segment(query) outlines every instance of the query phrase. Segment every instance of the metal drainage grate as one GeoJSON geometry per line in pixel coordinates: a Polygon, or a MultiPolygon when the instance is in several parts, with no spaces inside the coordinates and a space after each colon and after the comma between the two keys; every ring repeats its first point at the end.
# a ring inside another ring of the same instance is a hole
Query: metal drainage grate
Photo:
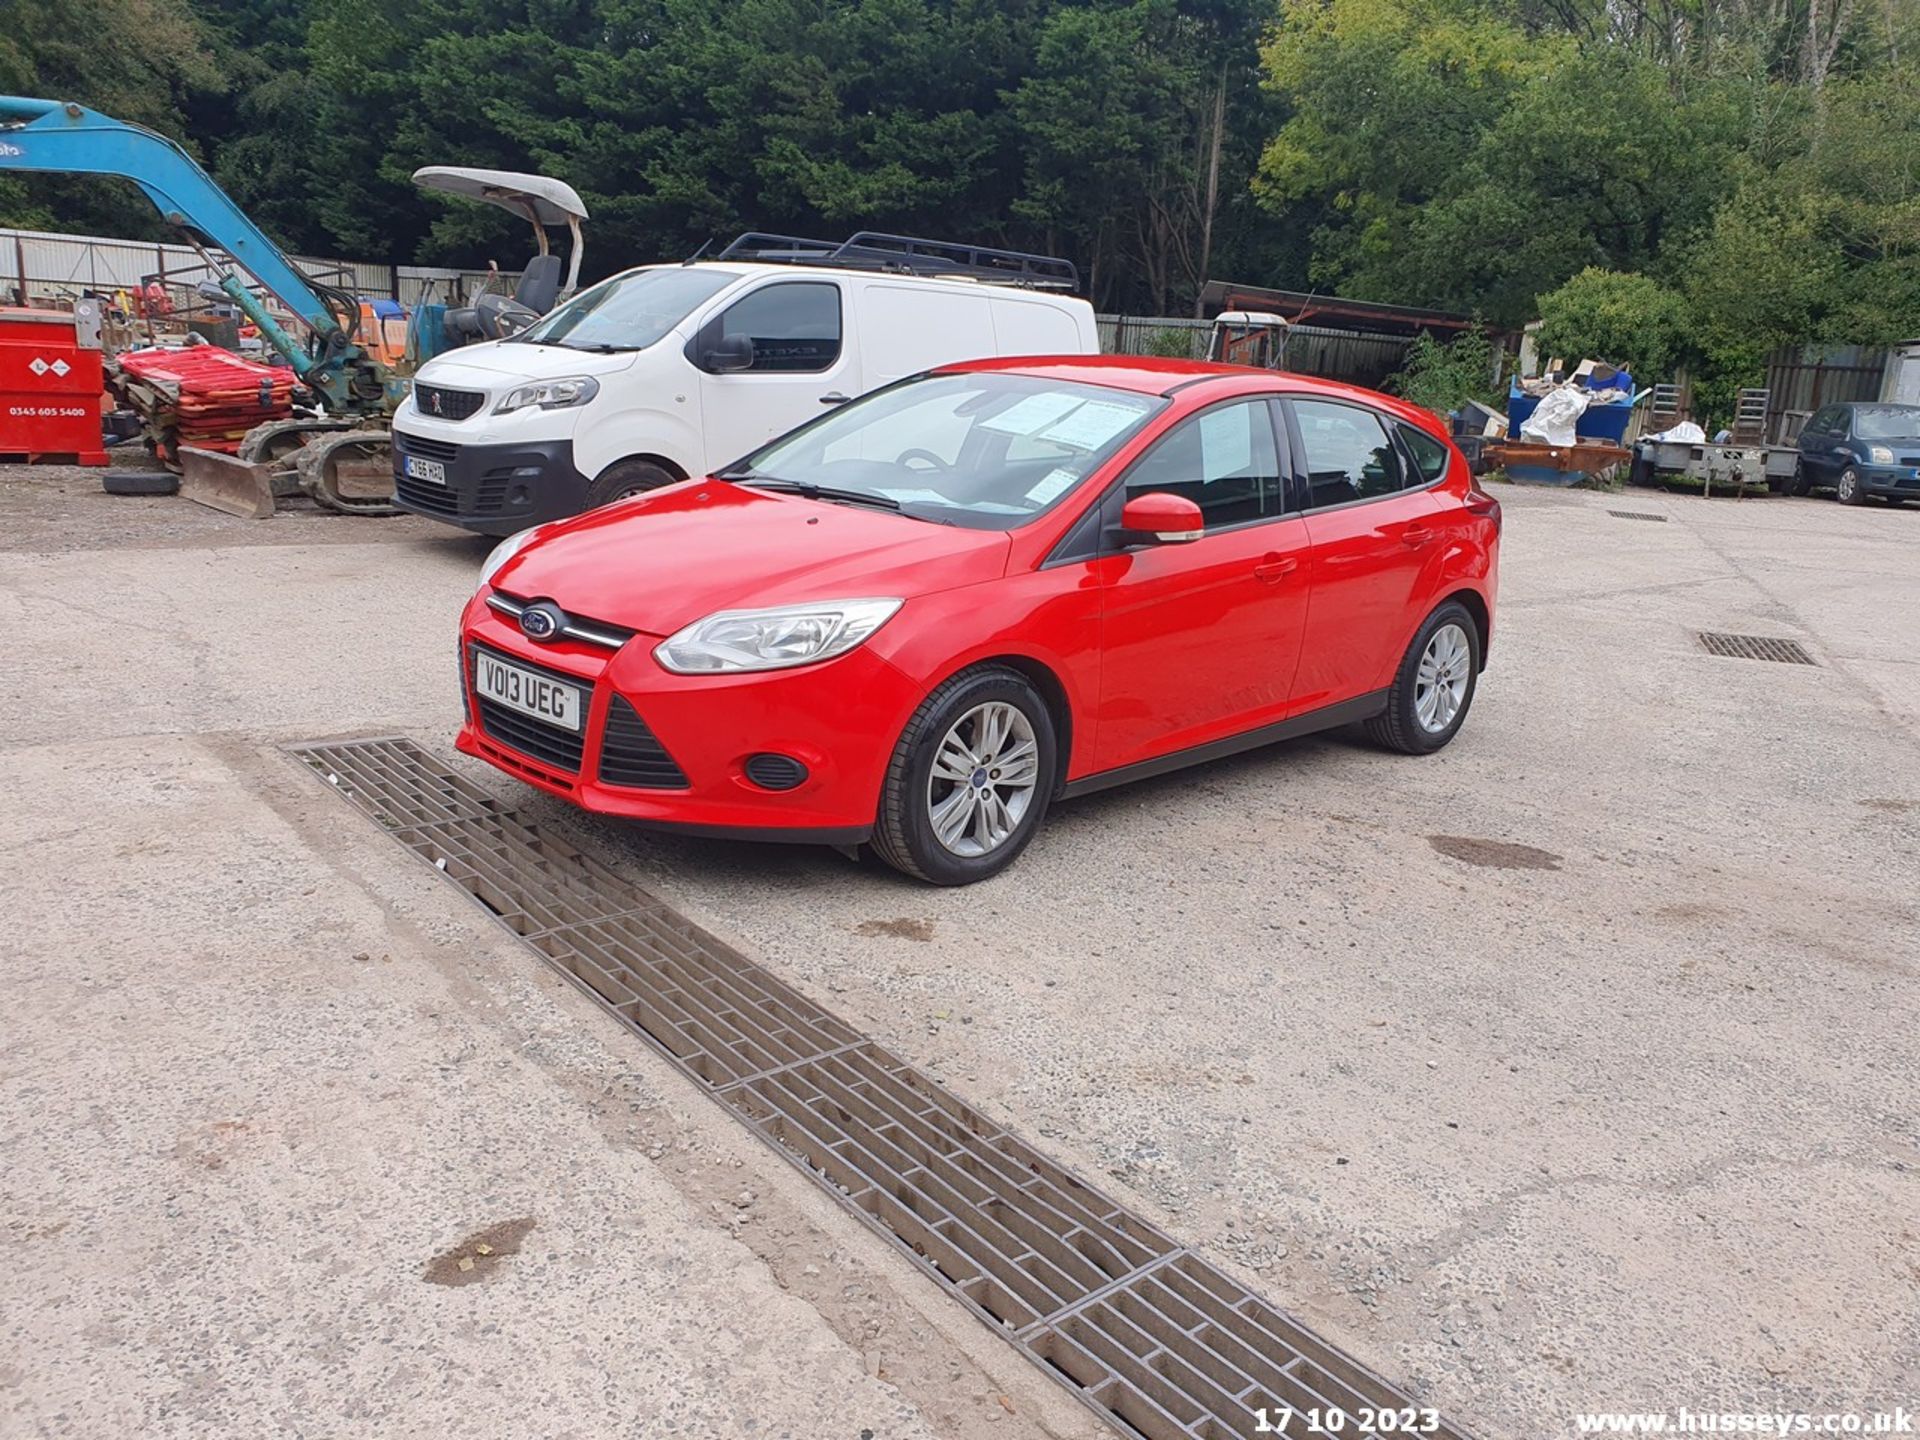
{"type": "Polygon", "coordinates": [[[1785,638],[1698,631],[1698,640],[1710,654],[1730,658],[1740,658],[1803,665],[1817,665],[1816,660],[1799,642],[1785,638]]]}
{"type": "MultiPolygon", "coordinates": [[[[1242,1440],[1257,1433],[1294,1437],[1329,1433],[1328,1413],[1342,1412],[1344,1434],[1368,1440],[1424,1425],[1431,1412],[1156,1228],[1049,1161],[1018,1137],[592,857],[547,837],[404,737],[299,746],[292,753],[405,845],[440,870],[752,1129],[1109,1422],[1147,1440],[1242,1440]]],[[[1441,1424],[1417,1433],[1462,1440],[1459,1430],[1441,1424]]]]}
{"type": "Polygon", "coordinates": [[[1616,518],[1665,523],[1669,517],[1659,513],[1619,510],[1610,510],[1606,513],[1616,518]]]}

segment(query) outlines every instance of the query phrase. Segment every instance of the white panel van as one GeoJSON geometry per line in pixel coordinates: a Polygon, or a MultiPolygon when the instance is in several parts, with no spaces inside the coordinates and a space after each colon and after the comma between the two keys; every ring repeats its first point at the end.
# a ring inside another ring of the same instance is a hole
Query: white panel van
{"type": "Polygon", "coordinates": [[[503,535],[685,478],[709,474],[840,402],[940,364],[990,356],[1097,353],[1098,339],[1092,306],[1069,293],[1078,276],[1067,261],[1012,252],[862,233],[843,243],[744,235],[715,259],[635,268],[584,291],[517,336],[444,353],[422,367],[392,426],[396,500],[403,508],[479,532],[503,535]]]}

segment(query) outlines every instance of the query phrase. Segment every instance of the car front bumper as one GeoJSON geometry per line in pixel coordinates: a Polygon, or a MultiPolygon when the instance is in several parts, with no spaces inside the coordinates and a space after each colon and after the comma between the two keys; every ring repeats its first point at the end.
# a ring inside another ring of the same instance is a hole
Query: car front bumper
{"type": "Polygon", "coordinates": [[[1920,496],[1920,466],[1904,465],[1855,465],[1855,469],[1865,489],[1870,494],[1920,496]]]}
{"type": "Polygon", "coordinates": [[[866,840],[875,821],[883,778],[898,734],[921,697],[906,675],[864,647],[819,665],[741,674],[682,676],[664,670],[652,656],[660,637],[640,633],[615,652],[568,640],[543,645],[526,639],[515,622],[488,606],[483,593],[468,605],[461,627],[463,721],[456,748],[588,811],[684,832],[800,842],[851,844],[866,840]],[[476,645],[517,664],[544,670],[588,690],[577,759],[547,743],[556,737],[483,703],[473,681],[476,645]],[[631,725],[608,747],[615,697],[623,699],[686,782],[681,786],[613,784],[602,773],[605,762],[627,756],[631,725]],[[806,778],[791,789],[771,790],[748,777],[747,760],[767,754],[789,757],[806,768],[806,778]]]}
{"type": "Polygon", "coordinates": [[[506,536],[548,520],[577,514],[586,508],[588,480],[575,469],[571,440],[498,444],[463,444],[411,433],[395,426],[392,446],[396,503],[403,509],[483,534],[506,536]],[[444,480],[422,478],[409,471],[409,458],[440,467],[444,480]]]}

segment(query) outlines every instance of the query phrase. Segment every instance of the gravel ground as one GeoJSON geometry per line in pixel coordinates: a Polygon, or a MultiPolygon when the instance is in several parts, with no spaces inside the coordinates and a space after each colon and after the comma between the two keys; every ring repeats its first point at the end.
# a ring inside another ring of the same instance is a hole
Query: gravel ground
{"type": "MultiPolygon", "coordinates": [[[[1336,734],[1065,805],[1018,867],[993,884],[944,893],[814,850],[669,839],[590,822],[460,759],[461,769],[602,854],[1487,1440],[1567,1435],[1585,1410],[1888,1410],[1920,1400],[1920,1200],[1915,982],[1919,969],[1920,511],[1801,502],[1507,490],[1502,602],[1490,667],[1466,731],[1439,757],[1405,760],[1336,734]],[[1809,668],[1707,656],[1700,629],[1798,638],[1819,662],[1809,668]]],[[[21,617],[0,753],[14,805],[0,905],[10,915],[0,1194],[8,1240],[0,1414],[28,1433],[402,1433],[439,1423],[452,1373],[489,1377],[460,1402],[466,1434],[633,1432],[846,1434],[945,1435],[1088,1432],[1081,1412],[705,1105],[435,878],[285,763],[279,745],[324,734],[405,732],[450,756],[452,624],[484,545],[426,523],[287,514],[252,525],[174,501],[97,498],[97,472],[0,472],[0,589],[21,617]],[[486,1226],[538,1222],[484,1284],[435,1286],[420,1277],[486,1226]],[[737,1180],[763,1197],[764,1224],[716,1220],[737,1180]]]]}

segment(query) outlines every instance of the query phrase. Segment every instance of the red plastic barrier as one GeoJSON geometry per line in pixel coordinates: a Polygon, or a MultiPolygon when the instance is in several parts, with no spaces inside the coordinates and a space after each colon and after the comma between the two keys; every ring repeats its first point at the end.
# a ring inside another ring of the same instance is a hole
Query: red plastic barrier
{"type": "Polygon", "coordinates": [[[170,420],[180,443],[234,454],[246,432],[257,424],[290,415],[294,377],[291,369],[254,363],[218,346],[197,346],[180,349],[153,349],[123,353],[118,359],[122,371],[158,391],[164,399],[163,429],[170,420]]]}

